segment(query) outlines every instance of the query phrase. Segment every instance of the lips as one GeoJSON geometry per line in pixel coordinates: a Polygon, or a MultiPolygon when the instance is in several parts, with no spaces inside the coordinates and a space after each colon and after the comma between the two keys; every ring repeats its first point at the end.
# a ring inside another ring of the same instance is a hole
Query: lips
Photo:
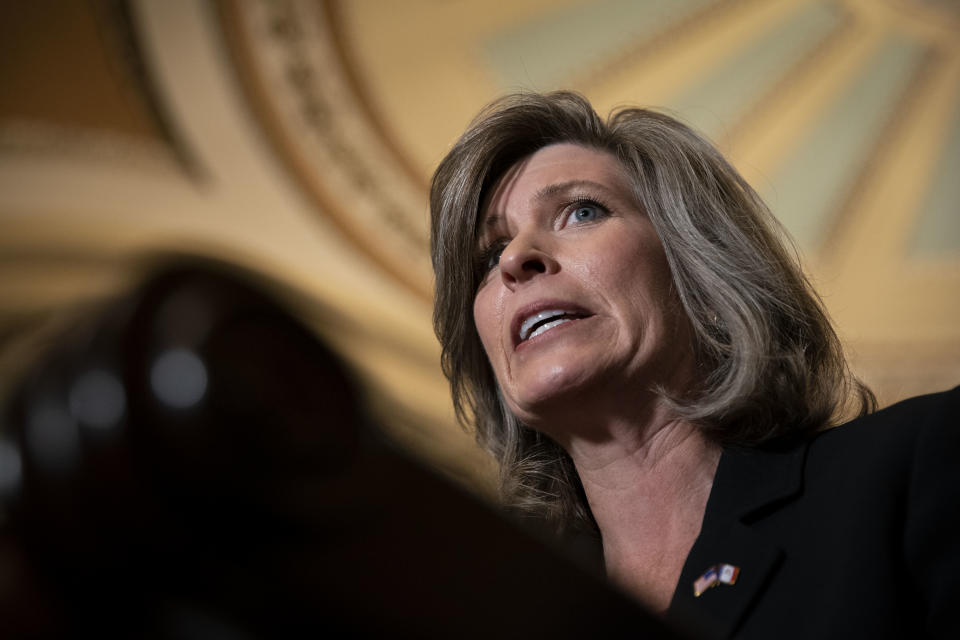
{"type": "Polygon", "coordinates": [[[553,328],[565,323],[592,315],[581,308],[568,303],[546,302],[540,302],[526,308],[517,313],[512,323],[513,343],[517,346],[548,331],[553,328]]]}

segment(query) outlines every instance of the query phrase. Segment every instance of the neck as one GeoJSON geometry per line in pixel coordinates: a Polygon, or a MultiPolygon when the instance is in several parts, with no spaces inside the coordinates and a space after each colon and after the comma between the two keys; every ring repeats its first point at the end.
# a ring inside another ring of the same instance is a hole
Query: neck
{"type": "Polygon", "coordinates": [[[566,443],[583,485],[591,510],[602,534],[604,555],[608,576],[655,609],[666,610],[687,556],[699,532],[720,454],[720,447],[706,439],[698,428],[686,421],[667,418],[664,411],[653,411],[646,424],[609,425],[604,430],[610,437],[601,441],[594,440],[574,441],[566,443]]]}

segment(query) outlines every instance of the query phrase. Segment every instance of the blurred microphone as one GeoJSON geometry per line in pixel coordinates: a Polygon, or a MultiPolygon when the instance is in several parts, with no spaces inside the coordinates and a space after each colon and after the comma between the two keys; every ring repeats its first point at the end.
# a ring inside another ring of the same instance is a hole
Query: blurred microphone
{"type": "Polygon", "coordinates": [[[359,389],[341,360],[270,297],[227,268],[207,265],[170,268],[66,337],[21,382],[6,408],[0,433],[0,493],[4,516],[0,529],[0,634],[3,638],[96,636],[157,638],[368,637],[674,637],[633,602],[416,463],[386,441],[365,414],[359,389]]]}

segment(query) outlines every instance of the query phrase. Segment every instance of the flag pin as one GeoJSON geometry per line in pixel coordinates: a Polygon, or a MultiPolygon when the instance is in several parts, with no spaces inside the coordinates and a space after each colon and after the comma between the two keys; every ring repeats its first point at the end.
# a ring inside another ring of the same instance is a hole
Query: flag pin
{"type": "Polygon", "coordinates": [[[693,583],[694,596],[698,597],[711,588],[719,584],[724,584],[731,585],[735,584],[740,572],[740,568],[734,565],[728,564],[719,564],[709,568],[693,583]]]}

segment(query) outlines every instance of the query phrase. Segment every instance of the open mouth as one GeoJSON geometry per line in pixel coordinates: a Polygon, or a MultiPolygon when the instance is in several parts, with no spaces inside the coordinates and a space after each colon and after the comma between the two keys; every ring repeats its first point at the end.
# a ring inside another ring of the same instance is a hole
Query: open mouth
{"type": "Polygon", "coordinates": [[[518,336],[519,340],[518,344],[538,336],[560,325],[568,322],[586,317],[586,315],[559,309],[548,309],[536,313],[525,319],[521,324],[518,336]]]}

